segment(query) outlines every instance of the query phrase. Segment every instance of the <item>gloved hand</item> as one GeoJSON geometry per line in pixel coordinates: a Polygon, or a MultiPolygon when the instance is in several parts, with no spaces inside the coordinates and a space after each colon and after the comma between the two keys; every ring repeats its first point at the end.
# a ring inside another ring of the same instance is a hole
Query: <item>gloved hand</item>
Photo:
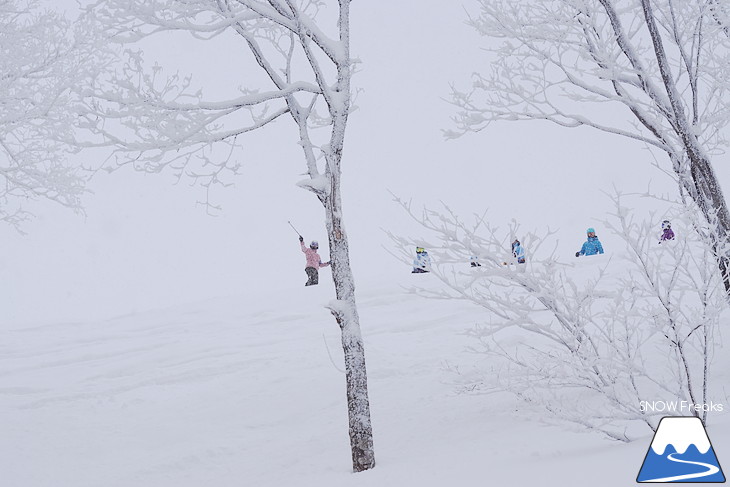
{"type": "Polygon", "coordinates": [[[575,257],[579,257],[580,255],[580,251],[579,251],[575,253],[575,257]]]}
{"type": "Polygon", "coordinates": [[[299,236],[299,241],[302,242],[304,241],[304,238],[301,236],[299,236]]]}

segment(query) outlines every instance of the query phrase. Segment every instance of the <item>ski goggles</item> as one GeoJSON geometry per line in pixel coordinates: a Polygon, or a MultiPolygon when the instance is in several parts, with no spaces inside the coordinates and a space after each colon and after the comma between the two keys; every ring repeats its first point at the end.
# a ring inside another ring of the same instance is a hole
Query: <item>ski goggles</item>
{"type": "Polygon", "coordinates": [[[421,247],[417,247],[416,250],[417,253],[421,253],[425,252],[425,249],[421,247]]]}

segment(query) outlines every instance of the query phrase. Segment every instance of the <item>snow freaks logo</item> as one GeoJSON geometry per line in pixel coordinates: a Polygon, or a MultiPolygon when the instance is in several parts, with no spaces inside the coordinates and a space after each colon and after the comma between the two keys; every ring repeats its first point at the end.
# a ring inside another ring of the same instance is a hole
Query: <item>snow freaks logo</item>
{"type": "Polygon", "coordinates": [[[652,441],[636,480],[641,483],[648,482],[656,483],[675,482],[715,483],[722,483],[726,480],[701,420],[696,417],[670,417],[662,418],[652,441]]]}
{"type": "Polygon", "coordinates": [[[640,401],[640,410],[643,412],[661,412],[687,414],[692,414],[696,412],[723,412],[724,408],[723,404],[711,402],[710,404],[694,404],[684,400],[682,401],[640,401]]]}

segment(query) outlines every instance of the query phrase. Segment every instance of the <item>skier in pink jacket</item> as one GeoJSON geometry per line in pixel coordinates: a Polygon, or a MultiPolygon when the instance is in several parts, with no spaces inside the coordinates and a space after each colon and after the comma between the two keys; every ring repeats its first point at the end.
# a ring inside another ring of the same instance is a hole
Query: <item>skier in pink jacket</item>
{"type": "Polygon", "coordinates": [[[305,272],[307,273],[308,279],[304,286],[317,285],[318,283],[318,268],[329,266],[331,262],[322,263],[319,254],[317,253],[318,247],[318,241],[312,241],[309,248],[305,247],[303,237],[300,236],[299,239],[302,252],[305,253],[306,263],[305,272]]]}

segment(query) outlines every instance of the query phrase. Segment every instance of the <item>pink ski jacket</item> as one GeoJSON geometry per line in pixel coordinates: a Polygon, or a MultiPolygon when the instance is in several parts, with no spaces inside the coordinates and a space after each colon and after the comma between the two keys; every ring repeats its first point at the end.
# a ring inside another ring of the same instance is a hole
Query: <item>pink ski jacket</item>
{"type": "Polygon", "coordinates": [[[316,250],[305,246],[303,242],[300,242],[302,252],[304,252],[306,257],[306,267],[318,268],[325,267],[331,265],[328,263],[322,263],[319,255],[316,250]]]}

